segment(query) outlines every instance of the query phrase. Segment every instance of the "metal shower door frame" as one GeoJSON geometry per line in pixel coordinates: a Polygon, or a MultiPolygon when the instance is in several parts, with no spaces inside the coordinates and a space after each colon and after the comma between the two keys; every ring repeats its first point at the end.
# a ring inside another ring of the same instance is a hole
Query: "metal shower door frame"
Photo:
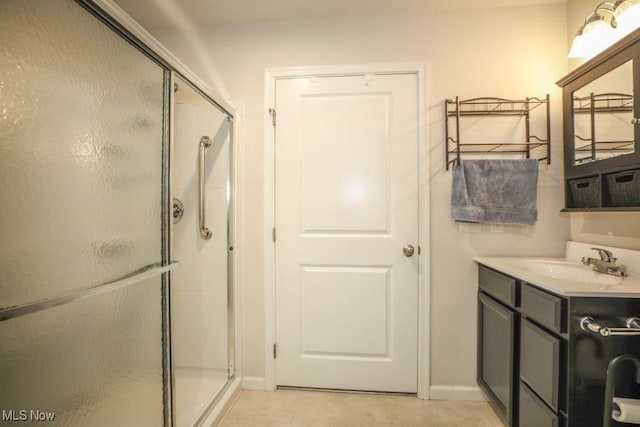
{"type": "Polygon", "coordinates": [[[137,23],[110,0],[73,0],[163,68],[164,72],[162,188],[162,266],[170,266],[162,275],[163,348],[164,366],[163,385],[165,426],[175,426],[175,416],[174,409],[175,395],[173,367],[171,301],[172,276],[170,271],[172,267],[171,256],[171,229],[172,225],[171,204],[173,193],[171,186],[171,149],[173,142],[173,116],[174,94],[172,89],[178,76],[224,114],[229,122],[229,153],[227,181],[227,245],[227,292],[228,357],[228,381],[198,420],[196,424],[203,422],[235,377],[235,357],[236,349],[234,275],[234,260],[233,253],[235,224],[233,211],[234,203],[234,125],[235,117],[233,108],[226,102],[211,95],[213,92],[198,76],[194,74],[171,53],[162,46],[137,23]]]}
{"type": "MultiPolygon", "coordinates": [[[[235,378],[236,364],[235,298],[234,273],[235,217],[234,213],[235,203],[235,182],[234,178],[235,152],[235,116],[215,102],[194,83],[183,74],[176,70],[172,70],[171,75],[170,87],[174,88],[179,79],[208,101],[225,115],[229,128],[228,141],[229,145],[228,150],[226,183],[227,191],[226,217],[227,261],[227,376],[227,381],[196,420],[194,426],[200,426],[209,416],[220,399],[229,387],[231,382],[235,378]]],[[[170,147],[174,148],[174,113],[172,109],[170,116],[170,147]]],[[[172,374],[171,379],[172,401],[175,402],[174,379],[172,374]]],[[[204,190],[202,180],[199,180],[199,203],[204,190]]],[[[170,100],[171,106],[175,105],[175,94],[171,89],[170,100]]],[[[170,184],[168,200],[173,200],[174,195],[170,184]]],[[[173,247],[172,237],[173,233],[169,233],[169,246],[173,247]]],[[[199,217],[199,235],[202,231],[202,222],[199,217]]],[[[170,358],[173,362],[173,349],[169,348],[170,358]]],[[[170,153],[170,165],[174,153],[170,153]]],[[[169,226],[170,230],[174,225],[172,221],[169,226]]],[[[172,414],[174,425],[175,423],[175,414],[172,414]]],[[[198,158],[198,166],[202,159],[198,158]]],[[[198,175],[204,171],[198,171],[198,175]]],[[[167,307],[170,312],[171,307],[167,307]]]]}

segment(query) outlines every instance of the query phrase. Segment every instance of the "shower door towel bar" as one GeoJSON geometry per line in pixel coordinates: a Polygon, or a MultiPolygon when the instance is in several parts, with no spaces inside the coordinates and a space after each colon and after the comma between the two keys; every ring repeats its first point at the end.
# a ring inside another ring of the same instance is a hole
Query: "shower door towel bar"
{"type": "Polygon", "coordinates": [[[205,208],[205,171],[206,149],[211,146],[212,141],[209,136],[202,136],[199,143],[198,164],[198,172],[199,180],[198,184],[199,198],[199,225],[200,235],[203,240],[209,240],[212,236],[212,232],[205,224],[205,217],[206,213],[205,208]]]}
{"type": "Polygon", "coordinates": [[[615,336],[636,336],[640,335],[640,318],[636,317],[630,317],[626,319],[626,327],[623,328],[619,327],[608,327],[598,324],[592,317],[586,316],[580,319],[580,325],[582,330],[594,332],[604,337],[615,336]]]}
{"type": "Polygon", "coordinates": [[[458,96],[453,99],[446,99],[444,103],[445,125],[445,165],[447,171],[452,164],[459,164],[463,154],[523,154],[526,159],[532,158],[532,149],[537,155],[537,160],[550,164],[550,117],[549,94],[544,98],[528,97],[522,100],[514,100],[492,97],[486,97],[460,100],[458,96]],[[460,128],[461,118],[468,116],[523,116],[525,120],[525,135],[522,141],[511,143],[490,142],[470,143],[463,143],[460,128]],[[546,108],[544,129],[546,134],[544,138],[531,134],[531,112],[542,105],[546,108]],[[454,123],[454,129],[450,131],[450,117],[454,123]],[[546,148],[546,150],[535,150],[539,148],[546,148]]]}
{"type": "Polygon", "coordinates": [[[142,268],[131,274],[115,281],[77,292],[57,297],[47,300],[29,303],[19,306],[2,309],[0,311],[0,322],[43,310],[57,306],[63,305],[81,299],[90,297],[129,286],[170,271],[178,265],[178,261],[173,261],[166,265],[156,264],[152,264],[142,268]]]}

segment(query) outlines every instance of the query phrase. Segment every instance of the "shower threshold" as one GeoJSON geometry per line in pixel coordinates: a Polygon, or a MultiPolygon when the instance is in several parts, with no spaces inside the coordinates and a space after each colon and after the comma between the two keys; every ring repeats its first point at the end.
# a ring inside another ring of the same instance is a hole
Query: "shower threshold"
{"type": "Polygon", "coordinates": [[[177,427],[191,427],[195,425],[209,406],[219,393],[223,391],[228,379],[228,374],[226,369],[212,369],[181,367],[175,368],[175,397],[176,423],[177,427]]]}

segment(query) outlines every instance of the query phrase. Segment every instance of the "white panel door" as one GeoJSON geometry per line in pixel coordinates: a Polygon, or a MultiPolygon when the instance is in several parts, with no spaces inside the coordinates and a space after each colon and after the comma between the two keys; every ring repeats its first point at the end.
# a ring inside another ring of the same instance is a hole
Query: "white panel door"
{"type": "Polygon", "coordinates": [[[418,118],[417,78],[415,74],[279,79],[276,83],[276,242],[276,385],[378,391],[417,392],[418,228],[418,118]],[[415,254],[409,258],[402,252],[407,244],[415,247],[415,254]]]}

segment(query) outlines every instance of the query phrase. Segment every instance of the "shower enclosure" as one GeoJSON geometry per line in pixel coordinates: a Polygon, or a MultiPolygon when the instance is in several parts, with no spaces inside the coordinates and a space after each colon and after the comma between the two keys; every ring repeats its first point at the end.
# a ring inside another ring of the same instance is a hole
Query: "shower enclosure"
{"type": "Polygon", "coordinates": [[[0,223],[0,423],[47,421],[58,426],[188,426],[202,424],[221,397],[228,393],[235,375],[232,194],[233,112],[223,101],[216,100],[185,67],[155,44],[141,41],[145,33],[130,22],[123,23],[112,16],[119,9],[107,0],[2,0],[0,10],[0,196],[5,204],[0,223]],[[174,209],[173,197],[183,202],[174,209]]]}
{"type": "Polygon", "coordinates": [[[226,255],[234,250],[230,245],[232,228],[230,215],[231,125],[227,115],[179,77],[174,84],[174,114],[172,188],[174,204],[174,224],[172,230],[172,257],[181,260],[181,265],[173,274],[172,303],[173,321],[173,347],[175,374],[175,408],[178,427],[190,426],[204,419],[211,404],[234,375],[234,345],[233,298],[231,257],[226,255]]]}

